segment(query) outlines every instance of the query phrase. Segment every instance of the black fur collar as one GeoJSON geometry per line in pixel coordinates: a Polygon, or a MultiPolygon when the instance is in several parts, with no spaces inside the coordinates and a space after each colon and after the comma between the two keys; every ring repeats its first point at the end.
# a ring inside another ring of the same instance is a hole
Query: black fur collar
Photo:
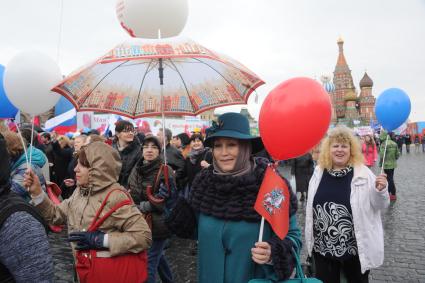
{"type": "MultiPolygon", "coordinates": [[[[242,176],[232,177],[234,176],[224,176],[213,174],[212,165],[207,169],[201,171],[196,177],[192,185],[192,189],[191,193],[190,202],[193,209],[198,212],[221,219],[237,221],[242,220],[250,222],[256,222],[261,219],[260,215],[254,210],[254,206],[260,186],[262,182],[267,165],[267,161],[263,158],[255,158],[256,165],[253,172],[242,176]]],[[[291,195],[290,212],[291,215],[296,212],[297,206],[296,198],[293,194],[287,181],[291,195]]]]}

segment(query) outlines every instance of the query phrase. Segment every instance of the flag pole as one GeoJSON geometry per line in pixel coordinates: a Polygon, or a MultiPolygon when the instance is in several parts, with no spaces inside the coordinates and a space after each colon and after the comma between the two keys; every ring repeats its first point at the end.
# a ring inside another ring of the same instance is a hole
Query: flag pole
{"type": "Polygon", "coordinates": [[[262,242],[263,237],[264,223],[264,217],[262,217],[261,220],[259,235],[258,242],[262,242]]]}

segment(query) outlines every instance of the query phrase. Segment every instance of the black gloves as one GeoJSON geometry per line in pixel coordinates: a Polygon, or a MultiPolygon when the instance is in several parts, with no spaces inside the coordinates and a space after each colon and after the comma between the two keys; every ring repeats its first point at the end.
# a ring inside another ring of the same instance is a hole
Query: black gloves
{"type": "Polygon", "coordinates": [[[193,239],[197,228],[197,221],[196,216],[187,200],[183,198],[179,198],[176,202],[175,206],[168,217],[165,219],[165,223],[168,229],[179,237],[182,238],[193,239]]]}
{"type": "Polygon", "coordinates": [[[87,250],[92,249],[99,250],[106,249],[104,246],[104,237],[105,233],[102,232],[98,230],[97,231],[91,232],[74,232],[70,233],[68,241],[72,242],[76,242],[76,246],[75,249],[78,250],[87,250]]]}

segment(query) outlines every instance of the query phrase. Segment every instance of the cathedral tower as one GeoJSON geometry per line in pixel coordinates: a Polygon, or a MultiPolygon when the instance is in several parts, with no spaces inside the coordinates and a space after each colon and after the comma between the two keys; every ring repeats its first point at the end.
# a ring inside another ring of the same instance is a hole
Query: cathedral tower
{"type": "Polygon", "coordinates": [[[361,118],[365,124],[369,124],[371,120],[376,122],[376,119],[374,110],[375,102],[375,98],[372,94],[373,81],[371,79],[366,72],[365,73],[359,84],[361,89],[360,94],[359,100],[360,108],[360,114],[361,118]]]}
{"type": "Polygon", "coordinates": [[[335,90],[333,94],[332,100],[334,101],[337,118],[344,118],[346,113],[345,112],[345,108],[346,96],[352,96],[353,92],[355,95],[355,89],[352,76],[344,55],[343,48],[344,41],[340,37],[337,42],[339,50],[339,53],[336,66],[334,72],[333,82],[335,86],[335,90]]]}

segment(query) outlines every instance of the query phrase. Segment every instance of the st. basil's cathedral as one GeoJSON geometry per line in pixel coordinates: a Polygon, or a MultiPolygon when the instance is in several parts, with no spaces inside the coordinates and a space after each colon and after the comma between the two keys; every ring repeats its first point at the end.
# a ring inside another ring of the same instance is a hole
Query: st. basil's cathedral
{"type": "Polygon", "coordinates": [[[333,75],[333,80],[328,76],[322,76],[321,80],[325,89],[330,95],[332,103],[332,124],[343,124],[352,127],[352,126],[369,125],[377,120],[374,112],[375,102],[375,98],[372,93],[373,82],[366,72],[359,83],[360,91],[359,96],[353,81],[351,73],[344,55],[343,48],[344,41],[340,38],[337,42],[339,50],[338,58],[333,75]]]}

